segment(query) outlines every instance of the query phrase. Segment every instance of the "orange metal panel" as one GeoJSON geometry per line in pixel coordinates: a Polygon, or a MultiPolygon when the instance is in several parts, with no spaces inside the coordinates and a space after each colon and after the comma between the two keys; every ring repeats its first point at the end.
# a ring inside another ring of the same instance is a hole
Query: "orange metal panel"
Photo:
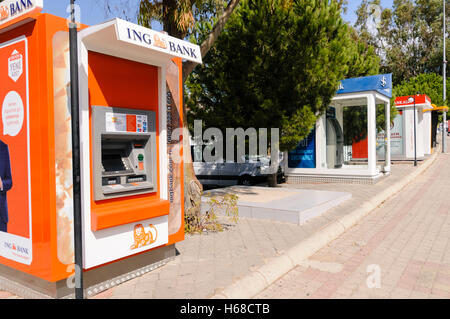
{"type": "MultiPolygon", "coordinates": [[[[89,90],[90,106],[97,105],[101,106],[148,110],[155,112],[158,118],[158,71],[157,67],[144,64],[106,55],[94,52],[89,52],[89,90]]],[[[93,189],[91,186],[91,205],[92,229],[96,230],[121,225],[169,214],[168,202],[160,200],[159,174],[157,192],[153,193],[100,201],[94,201],[93,189]],[[166,209],[164,214],[161,212],[166,209]]],[[[157,170],[159,173],[159,124],[157,120],[156,126],[157,136],[157,170]]],[[[91,174],[91,185],[93,185],[93,178],[91,174]]],[[[93,169],[91,156],[91,170],[93,169]]]]}
{"type": "MultiPolygon", "coordinates": [[[[57,251],[58,247],[55,178],[55,133],[55,128],[53,62],[53,36],[60,31],[68,32],[67,20],[47,14],[34,15],[35,20],[0,34],[0,44],[23,35],[27,37],[28,45],[30,138],[30,164],[33,256],[32,262],[29,266],[0,257],[0,263],[51,282],[55,282],[69,277],[73,272],[73,263],[66,264],[60,261],[57,251]]],[[[159,119],[158,108],[158,68],[135,62],[90,52],[89,57],[89,83],[90,105],[102,105],[106,107],[117,107],[150,110],[156,112],[159,119]]],[[[139,195],[99,202],[95,202],[91,193],[92,222],[96,230],[168,214],[169,202],[161,199],[160,188],[158,176],[157,192],[153,194],[139,195]],[[131,212],[125,208],[135,209],[131,212]]],[[[181,226],[177,233],[169,236],[169,245],[184,239],[184,217],[182,216],[181,226]]],[[[159,138],[157,138],[157,170],[159,173],[159,138]]],[[[181,74],[182,63],[180,58],[175,60],[181,74]]],[[[180,93],[179,100],[181,106],[184,98],[180,93]]],[[[182,80],[180,75],[180,92],[182,92],[182,80]]],[[[157,120],[156,126],[159,133],[159,120],[157,120]]],[[[183,173],[179,182],[183,185],[183,173]]],[[[182,125],[183,115],[181,111],[180,120],[182,125]]],[[[181,198],[182,212],[184,200],[181,198]]]]}
{"type": "Polygon", "coordinates": [[[114,204],[114,209],[111,209],[110,206],[100,207],[91,212],[91,220],[92,230],[96,231],[117,226],[144,220],[161,216],[168,215],[170,206],[168,200],[153,200],[149,201],[140,201],[139,206],[129,206],[129,203],[123,203],[119,202],[114,204]]]}
{"type": "MultiPolygon", "coordinates": [[[[31,160],[30,167],[33,254],[32,263],[28,266],[0,257],[0,262],[8,266],[52,282],[56,277],[53,271],[55,261],[53,252],[54,236],[56,229],[52,215],[54,208],[51,204],[54,193],[47,191],[55,187],[52,178],[54,164],[51,163],[52,142],[49,138],[53,124],[51,109],[52,105],[51,92],[51,68],[49,63],[51,47],[48,43],[50,32],[47,28],[47,15],[38,15],[36,20],[10,30],[0,35],[0,43],[22,36],[26,36],[28,43],[29,98],[30,132],[30,156],[31,160]]],[[[66,28],[65,19],[60,19],[59,24],[54,18],[52,28],[62,30],[66,28]]]]}

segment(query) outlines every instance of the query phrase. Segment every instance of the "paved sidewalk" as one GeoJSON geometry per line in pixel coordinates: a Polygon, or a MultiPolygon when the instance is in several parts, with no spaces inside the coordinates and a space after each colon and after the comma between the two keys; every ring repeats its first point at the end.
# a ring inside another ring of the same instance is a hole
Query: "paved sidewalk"
{"type": "Polygon", "coordinates": [[[450,298],[450,154],[440,154],[434,164],[413,182],[379,208],[374,211],[345,233],[320,250],[299,266],[285,275],[255,298],[450,298]]]}
{"type": "MultiPolygon", "coordinates": [[[[393,164],[391,176],[374,185],[336,184],[321,184],[281,185],[284,187],[352,192],[352,198],[339,206],[301,226],[288,223],[242,218],[237,225],[230,225],[225,232],[187,236],[186,240],[176,245],[179,255],[173,260],[164,266],[154,271],[124,283],[93,297],[94,298],[182,298],[202,299],[211,297],[217,292],[249,274],[269,261],[280,255],[342,216],[346,215],[361,206],[367,198],[371,198],[402,179],[415,170],[411,162],[407,164],[393,164]]],[[[15,297],[0,291],[0,298],[15,297]]]]}
{"type": "Polygon", "coordinates": [[[318,184],[284,185],[282,187],[294,187],[310,189],[336,190],[352,193],[353,198],[332,210],[312,220],[301,226],[285,223],[241,218],[238,224],[221,233],[212,233],[190,236],[183,242],[176,245],[181,255],[163,267],[141,277],[125,283],[96,296],[93,298],[208,298],[239,279],[246,276],[275,257],[280,255],[315,232],[329,224],[339,217],[349,213],[361,205],[365,199],[374,196],[410,173],[415,169],[412,164],[405,164],[393,165],[391,176],[374,185],[332,184],[318,184]]]}
{"type": "Polygon", "coordinates": [[[8,292],[4,291],[0,291],[0,299],[18,299],[20,298],[8,292]]]}

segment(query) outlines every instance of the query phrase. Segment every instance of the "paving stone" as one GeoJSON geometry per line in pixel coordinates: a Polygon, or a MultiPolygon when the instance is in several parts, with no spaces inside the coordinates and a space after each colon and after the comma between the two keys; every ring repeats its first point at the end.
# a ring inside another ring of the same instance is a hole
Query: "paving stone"
{"type": "MultiPolygon", "coordinates": [[[[338,257],[344,268],[342,272],[337,274],[314,272],[308,269],[291,271],[260,294],[256,298],[275,298],[280,295],[287,296],[293,289],[297,290],[296,296],[307,293],[306,285],[298,286],[298,282],[316,283],[322,281],[320,287],[312,294],[311,298],[427,298],[445,298],[450,295],[450,268],[447,261],[449,256],[450,208],[447,202],[450,191],[450,155],[440,153],[434,164],[398,194],[392,197],[353,227],[308,259],[312,261],[334,260],[338,257]],[[375,283],[370,280],[379,276],[381,288],[369,288],[368,283],[375,283]],[[375,273],[369,269],[378,269],[375,273]]],[[[409,168],[404,166],[399,170],[393,164],[393,176],[400,171],[406,173],[409,168]]],[[[373,188],[388,187],[388,178],[378,184],[373,188]]],[[[353,198],[360,198],[363,192],[352,191],[353,198]]],[[[350,207],[352,203],[344,203],[341,207],[350,207]]],[[[333,185],[317,185],[326,189],[333,185]]],[[[349,191],[350,186],[344,190],[349,191]]]]}
{"type": "MultiPolygon", "coordinates": [[[[368,291],[360,288],[365,285],[368,276],[367,265],[378,264],[381,269],[382,279],[389,281],[385,290],[380,290],[385,298],[426,296],[440,298],[449,296],[450,260],[450,222],[448,196],[450,189],[450,155],[440,154],[434,164],[398,195],[392,197],[347,232],[312,256],[311,260],[341,263],[344,269],[341,273],[336,274],[313,271],[309,268],[299,267],[287,274],[258,297],[268,298],[370,298],[368,291]],[[418,274],[426,263],[436,264],[432,274],[413,296],[418,274]],[[290,283],[294,284],[296,289],[282,288],[290,283]],[[431,294],[423,292],[431,286],[431,294]]],[[[152,272],[119,285],[100,295],[104,298],[206,298],[218,289],[249,274],[255,268],[276,257],[328,224],[358,208],[367,199],[375,196],[415,170],[412,164],[397,164],[393,163],[391,176],[374,185],[361,185],[328,183],[318,184],[279,185],[290,188],[348,192],[352,194],[352,198],[320,216],[300,225],[241,217],[236,225],[232,225],[223,232],[188,235],[184,241],[176,244],[179,254],[167,265],[152,272]]],[[[0,292],[0,298],[9,298],[10,294],[0,292]]],[[[380,297],[378,291],[373,297],[380,297]]]]}

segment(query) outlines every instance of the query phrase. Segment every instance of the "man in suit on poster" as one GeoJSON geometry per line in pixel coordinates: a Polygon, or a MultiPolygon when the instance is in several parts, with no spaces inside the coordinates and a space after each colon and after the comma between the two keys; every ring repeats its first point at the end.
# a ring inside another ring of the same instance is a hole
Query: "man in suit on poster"
{"type": "Polygon", "coordinates": [[[0,140],[0,231],[7,232],[8,214],[7,196],[7,192],[12,188],[12,184],[11,169],[9,151],[8,146],[0,140]]]}

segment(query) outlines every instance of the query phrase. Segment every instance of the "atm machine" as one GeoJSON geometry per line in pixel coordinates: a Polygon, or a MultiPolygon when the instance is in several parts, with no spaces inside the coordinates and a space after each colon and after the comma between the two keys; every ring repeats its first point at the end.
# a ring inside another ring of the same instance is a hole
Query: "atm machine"
{"type": "MultiPolygon", "coordinates": [[[[184,240],[184,215],[183,140],[179,133],[183,126],[182,97],[182,60],[203,63],[199,46],[120,19],[114,19],[94,26],[81,26],[78,34],[79,60],[81,197],[84,284],[88,297],[161,266],[176,255],[175,244],[184,240]]],[[[43,2],[37,1],[11,19],[0,19],[0,60],[9,62],[0,64],[0,105],[6,105],[11,118],[2,116],[0,123],[0,140],[8,145],[14,182],[8,193],[9,232],[0,232],[0,277],[20,287],[11,292],[27,297],[64,297],[74,293],[74,232],[70,96],[69,41],[67,19],[41,13],[43,2]],[[30,288],[26,295],[21,287],[30,288]]],[[[0,4],[0,10],[12,1],[8,0],[0,4]]]]}
{"type": "Polygon", "coordinates": [[[336,118],[336,112],[335,108],[330,107],[327,111],[326,120],[326,149],[327,165],[328,169],[342,168],[344,161],[344,137],[343,132],[341,126],[339,122],[336,118]]]}
{"type": "Polygon", "coordinates": [[[156,117],[155,112],[130,109],[110,108],[99,106],[92,106],[93,130],[93,161],[94,183],[94,197],[96,201],[133,195],[156,192],[157,187],[156,154],[156,117]],[[127,128],[127,123],[132,127],[127,128]]]}

